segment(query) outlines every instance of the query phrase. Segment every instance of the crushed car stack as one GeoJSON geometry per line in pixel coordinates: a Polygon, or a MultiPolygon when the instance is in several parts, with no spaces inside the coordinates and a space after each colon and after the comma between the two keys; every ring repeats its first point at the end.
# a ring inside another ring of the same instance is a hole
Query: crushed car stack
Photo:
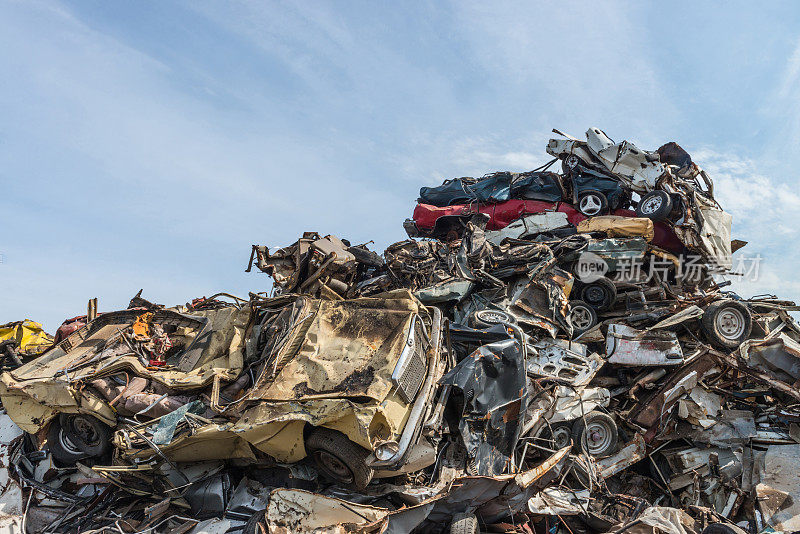
{"type": "Polygon", "coordinates": [[[2,419],[4,482],[0,527],[9,532],[389,532],[666,533],[670,534],[792,532],[800,530],[800,330],[790,313],[799,307],[773,296],[743,299],[718,280],[732,268],[731,254],[745,243],[731,240],[731,219],[714,200],[713,181],[675,142],[650,153],[591,128],[583,141],[561,134],[546,147],[555,160],[536,171],[454,179],[422,190],[413,216],[404,226],[411,239],[392,244],[381,254],[338,237],[308,232],[285,249],[252,246],[249,265],[273,278],[272,293],[251,293],[247,299],[221,294],[168,308],[135,296],[126,310],[98,314],[92,301],[86,316],[67,320],[53,340],[31,321],[0,326],[2,419]]]}

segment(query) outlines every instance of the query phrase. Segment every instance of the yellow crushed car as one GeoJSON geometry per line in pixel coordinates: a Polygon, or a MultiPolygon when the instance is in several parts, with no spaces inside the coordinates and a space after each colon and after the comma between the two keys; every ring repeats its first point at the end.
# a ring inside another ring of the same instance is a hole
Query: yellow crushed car
{"type": "Polygon", "coordinates": [[[440,425],[444,399],[437,395],[437,382],[447,368],[447,353],[442,347],[442,318],[439,309],[425,307],[406,290],[347,300],[325,300],[295,295],[257,298],[245,304],[218,304],[203,310],[130,310],[103,314],[31,363],[0,376],[0,397],[10,416],[24,431],[41,436],[47,426],[47,447],[56,460],[67,463],[107,454],[111,440],[117,460],[139,463],[162,458],[177,462],[235,458],[257,463],[274,460],[292,464],[310,455],[324,474],[341,483],[362,489],[375,476],[388,476],[434,463],[434,448],[425,437],[424,428],[440,425]]]}

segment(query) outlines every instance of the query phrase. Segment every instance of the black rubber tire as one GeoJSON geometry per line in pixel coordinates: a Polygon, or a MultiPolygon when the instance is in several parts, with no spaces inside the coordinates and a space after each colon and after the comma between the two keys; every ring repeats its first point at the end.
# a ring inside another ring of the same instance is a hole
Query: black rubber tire
{"type": "Polygon", "coordinates": [[[750,336],[752,329],[752,315],[749,309],[743,304],[734,300],[721,300],[712,303],[705,309],[701,321],[701,327],[708,341],[720,349],[730,350],[735,349],[750,336]]]}
{"type": "Polygon", "coordinates": [[[52,420],[48,431],[47,446],[54,460],[63,465],[70,466],[81,460],[103,456],[110,449],[111,428],[93,416],[81,414],[62,414],[52,420]],[[81,434],[76,429],[76,423],[89,430],[89,434],[85,433],[81,434]]]}
{"type": "Polygon", "coordinates": [[[358,247],[352,246],[347,248],[347,251],[354,255],[357,261],[366,265],[376,267],[381,267],[384,265],[384,261],[381,256],[374,252],[358,247]]]}
{"type": "Polygon", "coordinates": [[[724,523],[711,523],[704,529],[701,534],[739,534],[743,531],[737,530],[728,525],[724,523]]]}
{"type": "Polygon", "coordinates": [[[667,192],[659,190],[655,190],[644,195],[640,200],[635,210],[637,217],[649,218],[654,221],[662,221],[668,218],[672,210],[672,199],[667,192]]]}
{"type": "Polygon", "coordinates": [[[581,300],[593,307],[598,311],[605,311],[612,307],[616,300],[617,296],[617,290],[615,284],[609,279],[603,277],[589,283],[585,283],[581,289],[580,294],[581,300]]]}
{"type": "Polygon", "coordinates": [[[374,473],[373,469],[367,466],[365,462],[370,453],[369,451],[349,440],[346,435],[336,430],[321,427],[313,429],[305,441],[305,447],[308,455],[313,458],[320,470],[329,478],[346,486],[362,491],[370,482],[374,473]]]}
{"type": "Polygon", "coordinates": [[[584,215],[588,217],[603,215],[608,213],[609,206],[607,198],[603,193],[596,191],[587,191],[580,193],[577,199],[577,209],[584,215]],[[586,207],[581,207],[585,199],[590,196],[594,198],[592,202],[592,206],[598,206],[597,211],[587,209],[586,207]]]}
{"type": "Polygon", "coordinates": [[[594,308],[588,304],[580,300],[572,300],[570,303],[570,311],[569,320],[573,327],[573,336],[576,336],[589,330],[598,324],[598,317],[594,308]],[[573,314],[580,313],[580,326],[576,326],[576,324],[573,320],[573,314]]]}
{"type": "Polygon", "coordinates": [[[254,513],[248,520],[243,529],[242,534],[262,534],[262,530],[258,527],[261,523],[265,526],[264,532],[268,532],[268,527],[266,527],[265,520],[266,510],[262,510],[254,513]]]}
{"type": "Polygon", "coordinates": [[[460,513],[454,515],[450,526],[449,534],[480,534],[479,525],[477,517],[473,514],[469,513],[460,513]]]}
{"type": "Polygon", "coordinates": [[[613,418],[603,412],[593,411],[576,420],[573,426],[573,442],[577,450],[585,454],[597,457],[603,457],[611,455],[616,451],[619,441],[617,426],[613,418]],[[605,429],[607,433],[607,437],[602,444],[602,448],[593,448],[587,440],[586,429],[592,429],[595,425],[605,429]]]}
{"type": "Polygon", "coordinates": [[[481,329],[488,328],[497,324],[509,323],[513,324],[516,322],[511,315],[503,311],[491,309],[484,309],[471,313],[468,320],[469,325],[474,328],[481,329]]]}

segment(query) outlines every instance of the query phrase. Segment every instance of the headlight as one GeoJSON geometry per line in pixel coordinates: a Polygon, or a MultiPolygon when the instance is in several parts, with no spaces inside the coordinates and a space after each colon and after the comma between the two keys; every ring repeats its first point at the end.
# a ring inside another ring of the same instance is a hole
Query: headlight
{"type": "Polygon", "coordinates": [[[380,461],[387,461],[391,459],[399,450],[399,446],[397,442],[393,441],[386,441],[376,446],[374,450],[374,454],[376,458],[380,461]]]}

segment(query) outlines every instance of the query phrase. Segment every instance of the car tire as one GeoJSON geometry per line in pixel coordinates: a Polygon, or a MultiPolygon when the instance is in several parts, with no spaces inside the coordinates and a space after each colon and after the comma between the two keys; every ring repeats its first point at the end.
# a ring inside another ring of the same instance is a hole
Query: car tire
{"type": "Polygon", "coordinates": [[[545,426],[540,438],[552,441],[553,449],[559,450],[569,445],[572,437],[572,425],[568,422],[560,422],[549,426],[545,426]]]}
{"type": "Polygon", "coordinates": [[[583,333],[589,330],[598,323],[598,317],[594,308],[588,304],[580,300],[571,300],[570,307],[569,321],[573,328],[573,335],[575,336],[583,333]]]}
{"type": "Polygon", "coordinates": [[[648,218],[654,221],[662,221],[668,218],[672,210],[673,205],[671,197],[667,192],[659,190],[655,190],[644,195],[640,200],[635,210],[637,217],[648,218]]]}
{"type": "Polygon", "coordinates": [[[575,422],[573,426],[573,441],[578,451],[594,457],[604,457],[613,454],[618,446],[619,438],[617,426],[613,418],[602,412],[596,411],[587,414],[575,422]]]}
{"type": "Polygon", "coordinates": [[[710,523],[706,528],[702,530],[701,534],[741,534],[746,531],[742,529],[737,529],[727,524],[723,523],[710,523]]]}
{"type": "Polygon", "coordinates": [[[483,309],[472,313],[469,318],[468,322],[473,328],[480,329],[488,328],[495,325],[509,323],[513,324],[516,322],[511,315],[503,311],[491,309],[483,309]]]}
{"type": "Polygon", "coordinates": [[[752,329],[752,316],[750,310],[743,304],[734,300],[721,300],[712,303],[705,309],[701,321],[701,327],[706,337],[711,343],[719,348],[729,350],[735,349],[750,336],[752,329]]]}
{"type": "Polygon", "coordinates": [[[602,277],[592,282],[584,284],[580,292],[581,300],[593,307],[598,311],[605,311],[612,307],[616,300],[617,296],[617,290],[615,284],[609,279],[602,277]]]}
{"type": "Polygon", "coordinates": [[[313,429],[305,441],[306,453],[312,457],[322,472],[329,478],[346,486],[362,491],[369,484],[375,471],[366,465],[366,459],[370,455],[369,451],[351,441],[344,433],[335,430],[321,427],[313,429]]]}
{"type": "Polygon", "coordinates": [[[467,513],[454,514],[449,530],[450,534],[478,534],[480,533],[478,520],[475,514],[467,513]]]}
{"type": "Polygon", "coordinates": [[[111,428],[93,416],[82,414],[62,414],[52,421],[48,430],[47,444],[53,459],[63,465],[70,466],[81,460],[100,457],[106,453],[110,446],[111,428]]]}
{"type": "Polygon", "coordinates": [[[255,512],[248,520],[243,529],[242,534],[262,534],[268,531],[268,527],[266,527],[265,521],[266,511],[262,509],[261,511],[255,512]],[[262,531],[262,526],[264,527],[262,531]]]}
{"type": "Polygon", "coordinates": [[[596,191],[589,191],[581,193],[578,197],[578,210],[584,215],[588,217],[596,216],[606,214],[608,211],[608,201],[606,197],[603,193],[596,191]]]}

